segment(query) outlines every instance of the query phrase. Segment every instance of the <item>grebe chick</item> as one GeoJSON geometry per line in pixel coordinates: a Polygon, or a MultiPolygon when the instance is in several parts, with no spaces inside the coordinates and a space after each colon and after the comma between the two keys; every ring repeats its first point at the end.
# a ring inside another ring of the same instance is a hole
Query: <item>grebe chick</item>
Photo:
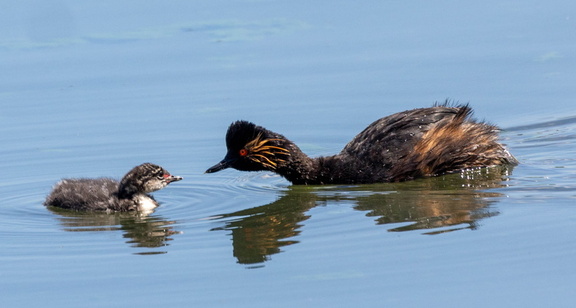
{"type": "Polygon", "coordinates": [[[229,167],[243,171],[269,170],[281,175],[294,184],[351,184],[405,181],[418,178],[458,172],[466,169],[499,165],[515,165],[519,163],[498,141],[498,127],[471,119],[472,109],[467,105],[452,107],[443,105],[433,107],[416,109],[394,114],[375,121],[348,143],[340,153],[333,156],[310,158],[305,154],[291,141],[281,135],[246,121],[238,121],[231,124],[226,135],[227,154],[221,162],[208,169],[205,173],[213,173],[229,167]]]}
{"type": "Polygon", "coordinates": [[[139,211],[150,211],[159,205],[149,193],[162,189],[173,182],[182,180],[182,177],[171,175],[168,171],[157,165],[149,163],[145,163],[135,167],[126,174],[120,181],[109,178],[85,179],[87,178],[71,179],[64,179],[57,183],[52,191],[45,200],[44,205],[76,210],[81,211],[95,211],[122,212],[138,210],[139,211]]]}

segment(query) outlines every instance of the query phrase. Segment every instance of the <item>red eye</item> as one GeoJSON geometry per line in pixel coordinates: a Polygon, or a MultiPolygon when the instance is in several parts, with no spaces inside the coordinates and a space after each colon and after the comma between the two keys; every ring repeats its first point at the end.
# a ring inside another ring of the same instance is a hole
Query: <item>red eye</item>
{"type": "Polygon", "coordinates": [[[242,149],[239,151],[239,155],[241,156],[245,156],[248,155],[248,151],[246,149],[242,149]]]}

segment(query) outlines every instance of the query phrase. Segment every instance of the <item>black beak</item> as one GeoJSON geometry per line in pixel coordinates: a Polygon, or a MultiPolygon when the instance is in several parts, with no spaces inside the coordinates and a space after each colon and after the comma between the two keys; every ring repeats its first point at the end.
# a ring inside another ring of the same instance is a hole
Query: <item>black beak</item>
{"type": "Polygon", "coordinates": [[[205,173],[214,173],[227,168],[231,167],[232,163],[236,160],[231,158],[230,159],[227,155],[222,161],[206,170],[205,173]]]}

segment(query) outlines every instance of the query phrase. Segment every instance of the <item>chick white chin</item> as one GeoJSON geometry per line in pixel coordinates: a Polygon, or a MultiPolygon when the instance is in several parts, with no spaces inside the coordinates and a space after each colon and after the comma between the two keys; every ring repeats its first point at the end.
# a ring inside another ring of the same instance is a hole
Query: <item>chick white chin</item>
{"type": "Polygon", "coordinates": [[[158,203],[149,197],[145,195],[138,195],[136,201],[137,199],[138,205],[138,210],[147,213],[145,212],[150,212],[156,208],[157,206],[158,208],[158,203]]]}

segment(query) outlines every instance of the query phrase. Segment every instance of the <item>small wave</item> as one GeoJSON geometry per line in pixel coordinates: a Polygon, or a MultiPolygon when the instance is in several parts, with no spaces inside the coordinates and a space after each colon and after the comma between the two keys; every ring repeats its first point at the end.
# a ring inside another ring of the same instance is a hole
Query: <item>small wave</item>
{"type": "Polygon", "coordinates": [[[540,130],[544,128],[550,128],[575,125],[576,123],[576,115],[568,117],[547,121],[518,126],[511,127],[504,130],[510,132],[522,132],[534,130],[540,130]]]}

